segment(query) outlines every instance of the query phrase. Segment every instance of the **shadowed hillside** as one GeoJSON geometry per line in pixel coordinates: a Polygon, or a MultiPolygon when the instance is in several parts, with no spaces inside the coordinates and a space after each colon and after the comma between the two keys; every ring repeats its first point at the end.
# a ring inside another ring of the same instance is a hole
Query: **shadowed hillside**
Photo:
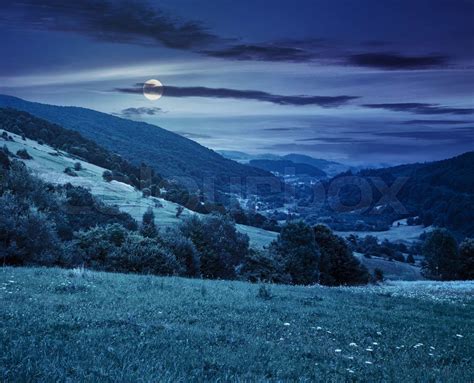
{"type": "Polygon", "coordinates": [[[0,107],[9,107],[28,112],[36,116],[70,129],[77,131],[100,145],[121,155],[126,159],[138,165],[143,161],[150,165],[161,175],[167,178],[175,178],[188,185],[194,183],[200,186],[204,180],[213,180],[217,190],[225,191],[229,189],[230,178],[244,179],[248,177],[266,177],[278,184],[278,181],[271,173],[235,162],[225,158],[210,149],[206,148],[191,140],[156,126],[140,122],[124,119],[85,108],[56,106],[30,102],[14,97],[0,94],[0,107]]]}

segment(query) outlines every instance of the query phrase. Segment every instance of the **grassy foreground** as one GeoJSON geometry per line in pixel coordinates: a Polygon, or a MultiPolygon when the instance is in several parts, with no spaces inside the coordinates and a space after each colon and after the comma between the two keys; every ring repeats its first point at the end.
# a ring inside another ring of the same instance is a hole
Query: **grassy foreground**
{"type": "Polygon", "coordinates": [[[12,382],[49,381],[151,382],[174,381],[219,381],[424,382],[469,382],[474,380],[473,354],[474,303],[472,298],[464,297],[459,301],[436,301],[419,297],[404,297],[375,288],[340,288],[269,286],[271,298],[259,293],[260,286],[238,282],[212,281],[48,269],[2,268],[0,272],[0,381],[12,382]]]}

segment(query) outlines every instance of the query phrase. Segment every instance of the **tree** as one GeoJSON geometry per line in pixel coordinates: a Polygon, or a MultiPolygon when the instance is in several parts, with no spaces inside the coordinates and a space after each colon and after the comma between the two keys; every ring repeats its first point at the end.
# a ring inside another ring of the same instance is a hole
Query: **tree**
{"type": "Polygon", "coordinates": [[[276,240],[271,243],[270,248],[271,253],[281,258],[283,263],[285,272],[291,276],[292,283],[308,285],[317,283],[319,278],[318,268],[319,254],[319,250],[315,241],[314,232],[311,227],[301,221],[296,222],[288,222],[282,229],[276,240]]]}
{"type": "Polygon", "coordinates": [[[367,270],[353,255],[347,244],[341,237],[334,235],[330,229],[323,225],[318,225],[314,228],[315,240],[320,249],[321,254],[319,266],[320,274],[320,283],[326,285],[335,286],[333,285],[355,284],[367,284],[369,279],[369,274],[367,270]]]}
{"type": "Polygon", "coordinates": [[[187,238],[177,229],[170,229],[158,237],[158,241],[163,244],[163,246],[171,250],[177,260],[184,270],[184,275],[191,277],[200,277],[200,262],[199,253],[191,240],[187,238]]]}
{"type": "Polygon", "coordinates": [[[111,182],[113,180],[113,176],[112,172],[108,171],[110,170],[105,170],[102,175],[103,179],[107,182],[111,182]]]}
{"type": "Polygon", "coordinates": [[[459,262],[458,249],[456,240],[448,230],[444,229],[436,229],[427,235],[422,250],[425,260],[424,271],[426,276],[433,279],[448,280],[456,279],[459,271],[459,262]]]}
{"type": "Polygon", "coordinates": [[[184,212],[184,208],[180,205],[176,208],[176,215],[175,213],[176,218],[179,218],[182,214],[184,212]]]}
{"type": "Polygon", "coordinates": [[[157,237],[158,233],[158,231],[155,224],[155,218],[153,210],[151,207],[148,207],[147,211],[143,214],[142,223],[140,230],[140,232],[144,237],[153,238],[157,237]]]}
{"type": "Polygon", "coordinates": [[[245,258],[241,266],[238,271],[243,280],[249,281],[254,283],[258,282],[275,283],[291,283],[291,278],[284,270],[284,266],[282,260],[264,251],[255,251],[251,250],[245,258]]]}
{"type": "Polygon", "coordinates": [[[74,170],[77,171],[81,171],[82,169],[82,164],[80,162],[76,162],[74,165],[74,170]]]}
{"type": "Polygon", "coordinates": [[[233,221],[230,217],[213,213],[201,219],[194,215],[184,220],[180,227],[180,229],[184,236],[191,240],[200,254],[201,272],[202,276],[206,278],[219,279],[234,279],[236,276],[236,267],[241,264],[244,258],[249,253],[249,240],[248,236],[238,232],[233,221]]]}
{"type": "Polygon", "coordinates": [[[460,262],[460,278],[464,280],[474,280],[474,238],[465,238],[461,244],[459,248],[460,262]]]}

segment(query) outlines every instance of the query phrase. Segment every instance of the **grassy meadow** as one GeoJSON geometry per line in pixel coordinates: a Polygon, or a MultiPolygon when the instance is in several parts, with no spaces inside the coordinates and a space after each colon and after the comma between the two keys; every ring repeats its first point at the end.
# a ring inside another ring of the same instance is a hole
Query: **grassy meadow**
{"type": "Polygon", "coordinates": [[[1,322],[0,339],[0,382],[77,381],[103,382],[230,381],[367,382],[469,382],[474,380],[473,356],[474,352],[474,283],[444,285],[441,290],[436,283],[404,282],[401,289],[395,283],[390,286],[354,288],[301,287],[251,284],[246,283],[104,273],[78,270],[3,267],[0,271],[1,322]]]}

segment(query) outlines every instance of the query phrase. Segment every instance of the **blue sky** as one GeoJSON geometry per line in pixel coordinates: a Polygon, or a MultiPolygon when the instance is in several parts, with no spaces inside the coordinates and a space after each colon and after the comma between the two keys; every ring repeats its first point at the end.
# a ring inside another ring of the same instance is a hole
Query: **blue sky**
{"type": "Polygon", "coordinates": [[[79,2],[21,0],[7,1],[0,12],[3,51],[8,53],[0,62],[0,92],[35,101],[64,105],[77,105],[152,123],[184,135],[214,149],[239,150],[254,153],[282,153],[295,152],[357,164],[396,163],[441,159],[474,149],[474,2],[470,0],[384,0],[335,1],[323,0],[264,1],[194,0],[131,1],[86,0],[79,2]],[[159,79],[165,86],[164,97],[152,103],[140,94],[140,84],[151,78],[159,79]]]}

